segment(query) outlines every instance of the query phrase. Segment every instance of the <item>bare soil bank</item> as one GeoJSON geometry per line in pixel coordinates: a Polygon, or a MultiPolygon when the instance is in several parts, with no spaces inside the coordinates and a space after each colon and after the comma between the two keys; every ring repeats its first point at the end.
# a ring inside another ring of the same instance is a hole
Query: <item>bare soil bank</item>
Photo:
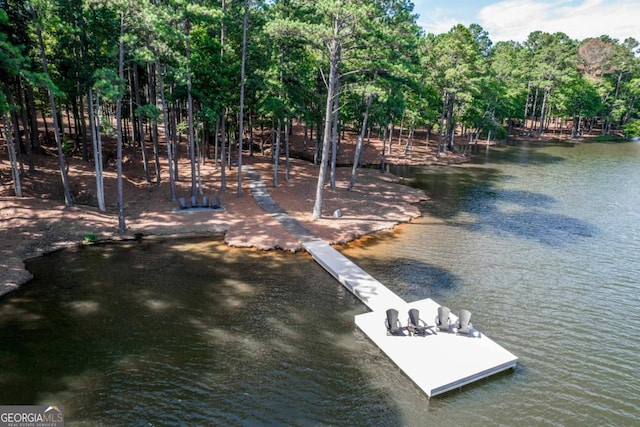
{"type": "MultiPolygon", "coordinates": [[[[51,154],[35,155],[36,172],[22,177],[23,197],[14,197],[8,157],[4,151],[0,156],[0,295],[10,292],[32,278],[24,268],[23,260],[65,247],[82,244],[87,236],[94,235],[98,242],[157,237],[223,236],[228,245],[240,247],[251,247],[260,250],[280,249],[292,251],[301,250],[300,243],[276,221],[262,210],[252,198],[248,180],[243,179],[241,197],[237,195],[237,166],[226,172],[227,189],[222,191],[220,168],[209,159],[201,167],[204,192],[212,199],[217,196],[225,208],[224,212],[204,211],[179,211],[177,202],[171,201],[166,165],[162,165],[161,184],[147,183],[139,159],[124,159],[124,192],[127,233],[118,234],[115,164],[111,163],[105,170],[105,187],[107,212],[101,212],[97,207],[93,164],[82,161],[78,156],[68,157],[69,177],[76,202],[72,208],[65,207],[57,158],[51,154]]],[[[289,180],[285,176],[284,158],[280,162],[278,186],[274,188],[273,165],[270,152],[255,152],[252,157],[245,154],[243,161],[260,171],[274,200],[318,237],[334,244],[341,244],[378,231],[388,229],[421,215],[416,203],[427,198],[423,192],[402,184],[398,177],[372,169],[359,169],[356,183],[352,191],[346,191],[352,168],[337,168],[336,189],[325,187],[323,207],[323,219],[311,220],[319,168],[308,161],[292,159],[289,180]],[[342,218],[334,218],[331,213],[341,208],[342,218]]],[[[415,139],[408,152],[404,153],[404,142],[395,138],[391,152],[386,148],[386,162],[398,164],[445,164],[466,162],[465,156],[448,153],[436,159],[434,141],[428,147],[424,139],[415,139]]],[[[179,197],[189,198],[191,185],[189,160],[183,155],[180,165],[180,180],[177,184],[179,197]]],[[[382,151],[382,141],[373,138],[363,152],[363,163],[379,164],[382,151]]],[[[341,156],[337,163],[347,164],[352,162],[356,136],[346,136],[341,143],[341,156]]],[[[291,137],[292,152],[312,156],[314,148],[305,145],[302,130],[291,137]]]]}

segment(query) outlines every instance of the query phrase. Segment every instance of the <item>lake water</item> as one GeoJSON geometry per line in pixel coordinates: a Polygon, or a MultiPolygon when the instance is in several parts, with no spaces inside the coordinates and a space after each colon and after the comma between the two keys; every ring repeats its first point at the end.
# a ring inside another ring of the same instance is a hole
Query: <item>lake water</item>
{"type": "Polygon", "coordinates": [[[430,297],[456,311],[465,308],[473,312],[473,325],[519,357],[516,369],[428,400],[354,325],[353,316],[367,309],[305,254],[229,249],[220,241],[183,240],[82,247],[27,262],[36,279],[0,302],[0,404],[64,404],[68,425],[301,425],[410,425],[631,425],[640,423],[640,316],[636,313],[640,302],[640,195],[635,188],[640,179],[640,143],[491,149],[489,155],[459,167],[431,167],[396,170],[431,195],[419,220],[340,250],[408,301],[430,297]]]}

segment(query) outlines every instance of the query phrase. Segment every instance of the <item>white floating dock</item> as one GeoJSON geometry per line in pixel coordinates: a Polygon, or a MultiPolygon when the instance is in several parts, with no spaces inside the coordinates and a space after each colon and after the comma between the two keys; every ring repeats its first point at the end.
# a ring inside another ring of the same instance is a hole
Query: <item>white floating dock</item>
{"type": "MultiPolygon", "coordinates": [[[[356,324],[404,373],[430,397],[443,393],[516,366],[517,357],[512,354],[484,335],[478,338],[441,332],[436,335],[399,337],[387,335],[385,321],[387,309],[394,308],[399,311],[402,324],[406,326],[409,308],[417,308],[420,312],[420,317],[430,325],[434,324],[439,304],[430,299],[408,303],[325,242],[316,238],[301,224],[285,212],[272,200],[260,175],[253,167],[246,166],[247,175],[251,180],[252,195],[261,207],[280,222],[289,231],[299,239],[305,249],[312,255],[314,259],[373,311],[355,317],[356,324]]],[[[465,307],[450,307],[455,310],[465,307]]],[[[451,320],[457,320],[452,313],[451,320]]]]}
{"type": "MultiPolygon", "coordinates": [[[[417,385],[430,397],[446,392],[516,366],[517,357],[481,333],[479,338],[453,333],[439,332],[435,335],[419,336],[387,336],[384,321],[387,313],[383,312],[372,312],[356,316],[355,321],[357,326],[417,385]]],[[[439,304],[429,298],[399,307],[401,323],[407,325],[408,311],[411,307],[420,310],[420,317],[433,326],[439,304]]],[[[458,320],[451,314],[452,321],[458,320]]]]}
{"type": "MultiPolygon", "coordinates": [[[[417,308],[420,312],[420,317],[430,325],[434,324],[439,304],[429,298],[409,304],[325,242],[320,240],[303,241],[303,245],[313,258],[373,311],[355,317],[355,323],[408,377],[430,397],[443,393],[516,366],[517,357],[483,334],[478,338],[452,333],[440,332],[436,335],[399,337],[387,335],[385,326],[386,310],[390,308],[398,309],[403,327],[407,324],[409,308],[417,308]]],[[[457,320],[452,312],[451,317],[452,321],[457,320]]]]}
{"type": "Polygon", "coordinates": [[[406,306],[406,302],[378,281],[324,241],[320,240],[313,240],[311,241],[303,242],[303,246],[313,257],[313,258],[366,305],[373,311],[385,313],[388,308],[406,306]]]}

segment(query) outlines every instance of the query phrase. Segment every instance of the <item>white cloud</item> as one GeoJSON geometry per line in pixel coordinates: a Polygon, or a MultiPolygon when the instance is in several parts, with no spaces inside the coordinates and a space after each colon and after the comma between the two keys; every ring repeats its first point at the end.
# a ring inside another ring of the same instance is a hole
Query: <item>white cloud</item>
{"type": "Polygon", "coordinates": [[[569,37],[580,40],[605,34],[622,41],[628,37],[633,37],[640,41],[640,29],[638,22],[640,7],[640,0],[583,0],[576,3],[565,0],[544,1],[528,0],[508,0],[493,4],[482,9],[478,15],[480,25],[489,32],[491,40],[495,42],[506,40],[524,41],[531,32],[538,30],[551,33],[560,32],[566,33],[569,37]]]}
{"type": "Polygon", "coordinates": [[[460,23],[467,24],[451,17],[450,14],[450,10],[436,7],[427,14],[421,14],[418,20],[418,24],[428,33],[439,34],[448,32],[451,28],[460,23]]]}
{"type": "Polygon", "coordinates": [[[447,33],[453,27],[461,22],[451,18],[446,19],[441,19],[436,21],[430,20],[425,20],[419,19],[418,24],[424,29],[426,33],[431,33],[436,34],[447,33]]]}

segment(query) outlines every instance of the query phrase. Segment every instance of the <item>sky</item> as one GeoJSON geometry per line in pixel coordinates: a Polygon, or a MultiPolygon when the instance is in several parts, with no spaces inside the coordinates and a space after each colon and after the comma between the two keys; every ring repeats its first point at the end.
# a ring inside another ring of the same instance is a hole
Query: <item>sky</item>
{"type": "Polygon", "coordinates": [[[418,23],[424,28],[425,32],[437,34],[448,32],[454,25],[460,23],[466,26],[476,23],[482,26],[493,42],[513,40],[523,42],[531,32],[538,30],[550,33],[563,32],[573,39],[580,40],[605,34],[621,42],[631,36],[640,42],[640,0],[418,0],[413,0],[415,13],[419,14],[418,23]]]}

